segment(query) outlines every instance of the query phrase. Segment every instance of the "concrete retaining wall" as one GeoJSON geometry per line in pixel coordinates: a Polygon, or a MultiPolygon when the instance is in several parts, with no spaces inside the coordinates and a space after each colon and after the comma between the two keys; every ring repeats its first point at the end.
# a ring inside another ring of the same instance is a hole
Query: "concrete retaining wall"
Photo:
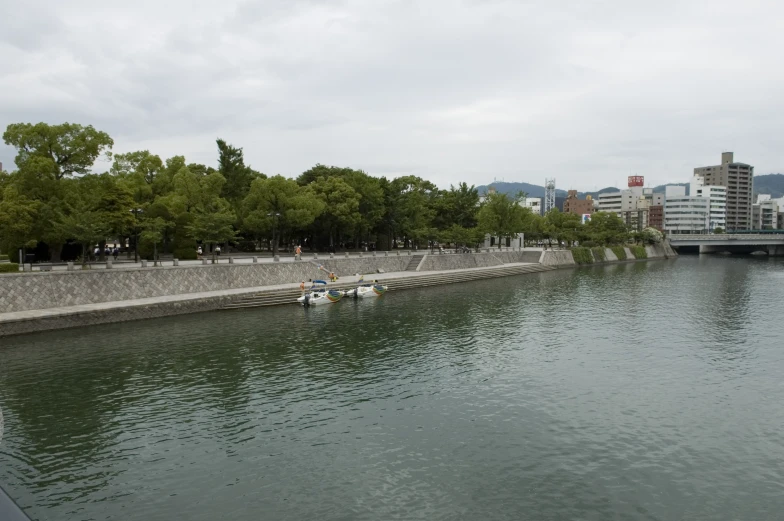
{"type": "Polygon", "coordinates": [[[99,309],[70,314],[40,317],[35,319],[6,322],[0,325],[0,337],[51,330],[90,326],[120,322],[146,319],[216,310],[240,297],[241,295],[205,298],[174,302],[164,302],[146,305],[111,309],[99,309]]]}
{"type": "MultiPolygon", "coordinates": [[[[68,272],[62,271],[9,274],[0,274],[0,313],[139,299],[144,298],[274,285],[324,278],[327,274],[317,268],[317,262],[304,260],[296,262],[173,267],[124,270],[91,270],[68,272]]],[[[321,260],[327,270],[334,271],[338,276],[359,273],[364,274],[375,273],[379,267],[388,272],[404,270],[410,258],[406,256],[377,257],[321,260]]]]}
{"type": "MultiPolygon", "coordinates": [[[[547,266],[564,267],[569,267],[577,265],[570,250],[546,250],[541,254],[540,263],[547,266]]],[[[668,243],[664,243],[645,247],[646,252],[649,259],[659,259],[672,258],[677,256],[668,243]]],[[[594,263],[599,264],[607,262],[618,262],[618,258],[609,248],[605,248],[606,261],[598,261],[594,256],[594,263]]],[[[627,257],[626,261],[633,261],[635,258],[630,249],[626,246],[625,250],[627,257]]],[[[592,257],[594,252],[591,252],[592,257]]]]}
{"type": "Polygon", "coordinates": [[[571,251],[567,250],[544,250],[540,263],[546,266],[554,266],[559,267],[572,266],[576,265],[571,251]]]}
{"type": "Polygon", "coordinates": [[[436,254],[426,256],[419,271],[428,271],[445,270],[500,266],[504,264],[519,263],[525,262],[532,263],[538,263],[541,253],[540,251],[505,251],[499,252],[491,250],[489,253],[453,254],[440,255],[436,254]]]}

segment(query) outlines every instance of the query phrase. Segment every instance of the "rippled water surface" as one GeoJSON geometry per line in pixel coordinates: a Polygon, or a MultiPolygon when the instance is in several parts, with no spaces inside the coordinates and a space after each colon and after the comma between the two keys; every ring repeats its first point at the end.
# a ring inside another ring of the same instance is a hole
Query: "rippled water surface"
{"type": "Polygon", "coordinates": [[[0,449],[0,482],[34,519],[59,520],[258,520],[521,520],[687,520],[781,519],[784,502],[784,260],[695,257],[552,272],[386,294],[383,298],[304,310],[297,307],[220,312],[0,339],[0,404],[5,424],[0,449]]]}

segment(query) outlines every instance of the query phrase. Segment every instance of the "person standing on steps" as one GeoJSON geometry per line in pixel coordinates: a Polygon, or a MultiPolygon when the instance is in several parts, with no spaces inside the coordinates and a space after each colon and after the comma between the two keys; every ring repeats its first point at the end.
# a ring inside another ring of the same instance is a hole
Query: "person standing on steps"
{"type": "Polygon", "coordinates": [[[295,260],[301,260],[301,248],[298,244],[295,249],[295,260]]]}

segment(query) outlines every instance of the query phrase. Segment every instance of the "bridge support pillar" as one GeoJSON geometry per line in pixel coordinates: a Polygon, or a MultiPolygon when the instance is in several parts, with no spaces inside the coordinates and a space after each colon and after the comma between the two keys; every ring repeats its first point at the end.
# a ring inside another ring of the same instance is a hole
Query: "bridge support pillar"
{"type": "Polygon", "coordinates": [[[767,247],[768,255],[770,256],[784,256],[784,246],[778,245],[771,245],[767,247]]]}

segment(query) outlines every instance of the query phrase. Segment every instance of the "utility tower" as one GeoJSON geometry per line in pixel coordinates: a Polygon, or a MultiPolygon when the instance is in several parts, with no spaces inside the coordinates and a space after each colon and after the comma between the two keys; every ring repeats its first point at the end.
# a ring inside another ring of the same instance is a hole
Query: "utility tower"
{"type": "Polygon", "coordinates": [[[556,182],[555,178],[546,178],[545,183],[544,211],[545,214],[552,209],[555,208],[555,190],[556,182]]]}

